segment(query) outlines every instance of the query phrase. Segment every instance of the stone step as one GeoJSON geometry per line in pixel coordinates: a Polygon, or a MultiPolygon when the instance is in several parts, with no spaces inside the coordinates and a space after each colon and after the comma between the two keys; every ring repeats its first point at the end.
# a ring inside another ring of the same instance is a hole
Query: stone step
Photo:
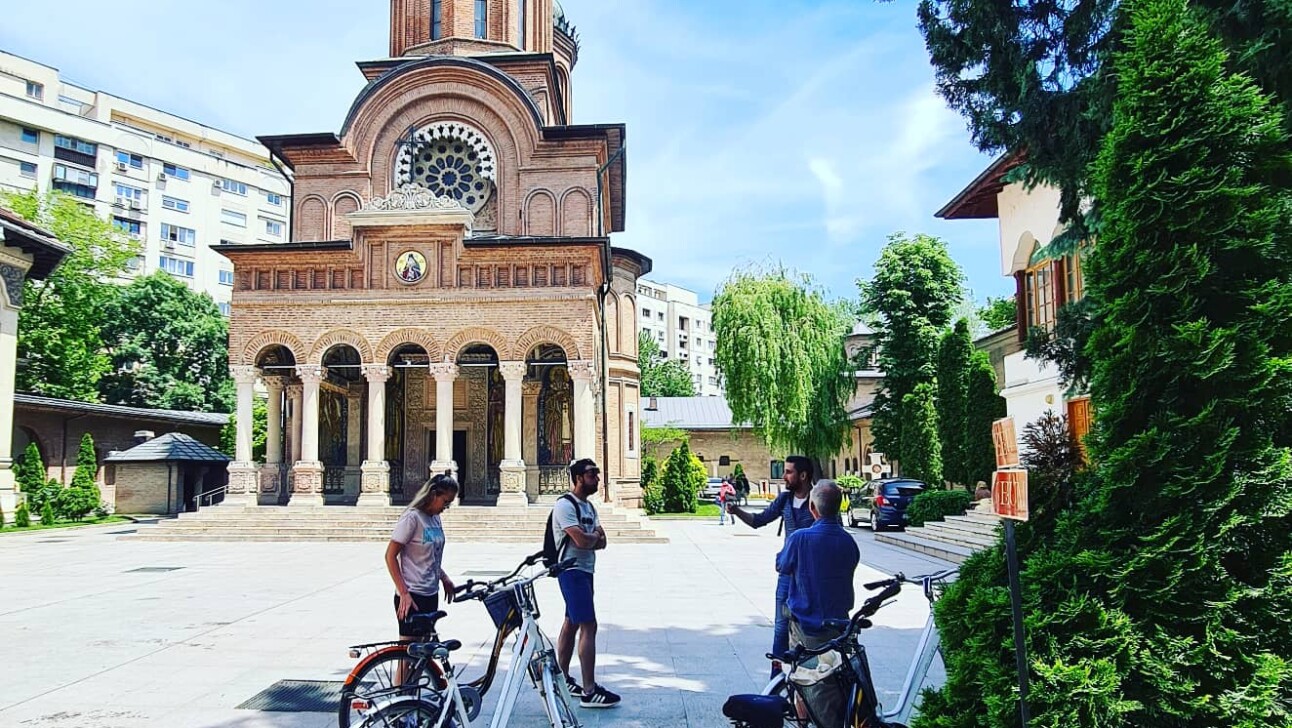
{"type": "Polygon", "coordinates": [[[950,526],[969,531],[973,531],[985,535],[994,535],[1000,528],[1000,520],[994,520],[989,521],[978,518],[975,518],[967,516],[947,516],[943,521],[950,526]]]}
{"type": "Polygon", "coordinates": [[[928,539],[979,550],[991,547],[995,542],[994,538],[974,534],[964,531],[934,528],[938,524],[931,523],[923,527],[907,529],[907,533],[928,539]]]}
{"type": "Polygon", "coordinates": [[[955,518],[959,518],[992,524],[999,524],[1000,518],[989,510],[985,511],[981,510],[970,509],[962,516],[952,516],[955,518]]]}
{"type": "Polygon", "coordinates": [[[875,535],[875,540],[880,543],[887,544],[957,564],[962,563],[978,549],[963,546],[927,538],[915,533],[916,529],[905,532],[882,532],[875,535]]]}
{"type": "Polygon", "coordinates": [[[939,530],[953,531],[982,538],[993,539],[1000,528],[996,525],[981,524],[959,520],[949,520],[925,522],[924,527],[939,530]]]}

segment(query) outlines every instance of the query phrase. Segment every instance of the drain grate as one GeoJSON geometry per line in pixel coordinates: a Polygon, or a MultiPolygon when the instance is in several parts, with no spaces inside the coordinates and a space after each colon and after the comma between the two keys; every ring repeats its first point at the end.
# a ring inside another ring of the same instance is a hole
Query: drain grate
{"type": "Polygon", "coordinates": [[[343,681],[280,680],[236,707],[242,709],[272,712],[321,712],[334,713],[339,703],[343,681]]]}
{"type": "Polygon", "coordinates": [[[182,567],[147,566],[149,567],[141,567],[129,570],[123,573],[162,573],[174,571],[182,569],[182,567]]]}

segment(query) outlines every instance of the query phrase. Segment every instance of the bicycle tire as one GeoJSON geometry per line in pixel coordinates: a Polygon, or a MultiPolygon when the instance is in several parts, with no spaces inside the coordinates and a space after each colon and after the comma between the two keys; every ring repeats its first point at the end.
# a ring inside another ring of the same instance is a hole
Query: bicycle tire
{"type": "Polygon", "coordinates": [[[548,715],[552,728],[582,728],[576,714],[569,704],[572,699],[562,673],[550,662],[544,661],[542,688],[545,694],[548,715]]]}
{"type": "Polygon", "coordinates": [[[408,656],[406,645],[393,645],[369,656],[358,664],[343,683],[338,708],[338,728],[357,728],[364,724],[365,711],[354,707],[355,699],[371,700],[378,698],[416,697],[422,688],[424,670],[426,663],[419,665],[418,661],[408,656]],[[401,662],[411,663],[412,675],[406,675],[404,680],[405,688],[394,685],[396,672],[401,662]]]}
{"type": "MultiPolygon", "coordinates": [[[[385,705],[370,716],[366,716],[355,728],[435,728],[437,720],[440,716],[441,704],[415,697],[403,697],[395,700],[385,705]]],[[[454,716],[450,715],[441,728],[458,728],[459,724],[454,716]]]]}

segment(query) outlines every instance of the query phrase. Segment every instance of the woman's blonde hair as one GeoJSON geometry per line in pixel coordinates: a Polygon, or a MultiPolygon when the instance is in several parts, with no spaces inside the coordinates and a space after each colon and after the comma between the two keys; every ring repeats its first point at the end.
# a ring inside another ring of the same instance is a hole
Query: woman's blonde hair
{"type": "Polygon", "coordinates": [[[432,498],[449,493],[456,495],[460,490],[458,482],[447,472],[432,477],[423,485],[408,506],[410,509],[423,510],[432,498]]]}

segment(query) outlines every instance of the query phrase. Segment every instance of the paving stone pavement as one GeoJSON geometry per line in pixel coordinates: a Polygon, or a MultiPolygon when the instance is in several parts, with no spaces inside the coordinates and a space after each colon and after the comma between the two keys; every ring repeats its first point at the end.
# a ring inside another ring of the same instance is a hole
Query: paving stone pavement
{"type": "MultiPolygon", "coordinates": [[[[353,665],[347,645],[392,637],[391,585],[383,567],[381,543],[158,543],[117,541],[122,525],[76,531],[0,536],[0,624],[5,656],[0,662],[0,726],[44,728],[322,728],[335,725],[334,714],[261,712],[236,709],[238,705],[280,679],[341,681],[353,665]],[[171,571],[135,571],[144,567],[179,567],[171,571]]],[[[598,680],[625,697],[619,709],[579,712],[589,728],[722,727],[721,705],[730,693],[757,691],[767,677],[774,589],[773,558],[780,544],[773,527],[758,531],[708,522],[661,522],[671,544],[610,546],[598,559],[597,600],[600,621],[598,680]]],[[[876,681],[885,699],[895,698],[928,611],[922,596],[910,589],[880,613],[866,639],[876,681]]],[[[494,629],[480,603],[450,606],[441,632],[465,642],[459,657],[468,678],[483,669],[494,629]]],[[[445,569],[460,583],[468,572],[495,571],[513,565],[541,544],[448,544],[445,569]]],[[[857,532],[864,556],[857,585],[889,572],[919,573],[941,567],[941,563],[874,543],[869,533],[857,532]]],[[[554,637],[561,621],[561,600],[555,583],[546,579],[537,589],[544,631],[554,637]]],[[[544,726],[539,700],[528,689],[520,698],[511,726],[544,726]]],[[[931,679],[941,681],[940,663],[931,679]]]]}

